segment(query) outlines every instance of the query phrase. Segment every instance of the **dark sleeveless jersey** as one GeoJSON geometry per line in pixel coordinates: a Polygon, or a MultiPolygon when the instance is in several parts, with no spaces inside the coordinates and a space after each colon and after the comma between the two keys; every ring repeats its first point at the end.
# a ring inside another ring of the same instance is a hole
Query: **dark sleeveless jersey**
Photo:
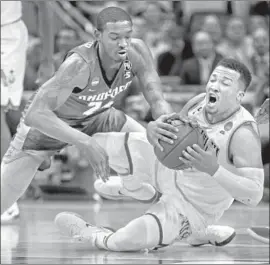
{"type": "Polygon", "coordinates": [[[104,77],[101,69],[97,52],[97,42],[93,43],[87,43],[77,47],[69,52],[68,56],[73,53],[79,54],[89,65],[89,72],[88,83],[82,91],[76,87],[73,91],[78,90],[79,92],[71,94],[67,101],[55,112],[57,116],[71,125],[86,120],[112,106],[116,97],[122,92],[129,88],[135,73],[132,72],[132,64],[128,58],[124,61],[122,63],[111,83],[106,82],[106,77],[104,77]]]}
{"type": "MultiPolygon", "coordinates": [[[[72,127],[78,128],[86,124],[88,120],[111,107],[119,94],[128,89],[134,77],[134,73],[132,70],[132,62],[129,58],[130,53],[134,56],[134,48],[131,47],[131,51],[129,51],[126,60],[123,61],[120,66],[112,81],[109,83],[104,76],[100,64],[97,52],[98,47],[97,42],[88,42],[73,49],[66,55],[69,56],[74,53],[79,54],[89,66],[88,82],[85,88],[78,88],[74,87],[73,92],[64,104],[56,110],[54,112],[60,119],[64,121],[72,127]]],[[[26,145],[27,142],[35,143],[30,145],[38,145],[37,141],[41,142],[46,140],[53,139],[33,128],[26,126],[24,122],[24,118],[22,118],[13,142],[13,145],[18,148],[29,149],[26,145]]],[[[33,95],[28,105],[29,106],[34,97],[33,95]]]]}

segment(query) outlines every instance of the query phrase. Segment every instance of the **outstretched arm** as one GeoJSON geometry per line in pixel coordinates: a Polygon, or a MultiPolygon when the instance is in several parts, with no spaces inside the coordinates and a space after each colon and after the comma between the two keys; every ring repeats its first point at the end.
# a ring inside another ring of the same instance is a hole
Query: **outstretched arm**
{"type": "Polygon", "coordinates": [[[71,94],[74,86],[85,87],[87,82],[87,76],[88,67],[82,58],[74,54],[68,58],[60,67],[56,74],[42,86],[40,88],[26,113],[25,122],[27,125],[35,128],[47,135],[51,137],[70,144],[78,144],[78,142],[86,140],[87,136],[84,134],[72,128],[56,116],[53,111],[62,106],[71,94]]]}
{"type": "Polygon", "coordinates": [[[169,103],[164,99],[162,91],[162,84],[159,76],[155,68],[154,62],[151,53],[149,49],[143,41],[138,39],[133,39],[132,43],[134,47],[138,53],[138,63],[135,68],[135,73],[138,78],[143,93],[145,98],[148,102],[151,108],[152,114],[154,119],[156,119],[162,115],[172,113],[173,111],[169,103]]]}
{"type": "Polygon", "coordinates": [[[45,134],[53,138],[69,144],[76,145],[82,152],[89,161],[92,166],[94,171],[98,177],[105,181],[109,178],[109,170],[108,157],[103,148],[99,146],[93,138],[71,127],[66,123],[57,117],[53,111],[57,109],[64,104],[71,94],[74,87],[84,88],[87,84],[89,76],[89,66],[79,55],[73,54],[64,61],[55,75],[40,88],[25,115],[25,124],[33,127],[45,134]]]}

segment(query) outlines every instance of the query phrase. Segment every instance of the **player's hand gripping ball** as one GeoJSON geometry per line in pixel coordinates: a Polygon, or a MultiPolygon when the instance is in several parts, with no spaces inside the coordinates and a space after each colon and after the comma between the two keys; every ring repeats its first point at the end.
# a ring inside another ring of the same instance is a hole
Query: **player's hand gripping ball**
{"type": "Polygon", "coordinates": [[[182,153],[188,146],[192,146],[193,144],[197,144],[203,149],[205,149],[205,145],[208,140],[207,134],[198,124],[192,123],[186,120],[182,120],[176,119],[178,120],[170,120],[166,121],[179,128],[179,132],[173,134],[177,135],[177,139],[174,140],[174,144],[169,144],[163,141],[159,141],[163,148],[163,151],[156,147],[154,149],[156,156],[161,163],[165,166],[171,169],[180,170],[187,168],[187,165],[178,159],[182,154],[182,153]]]}

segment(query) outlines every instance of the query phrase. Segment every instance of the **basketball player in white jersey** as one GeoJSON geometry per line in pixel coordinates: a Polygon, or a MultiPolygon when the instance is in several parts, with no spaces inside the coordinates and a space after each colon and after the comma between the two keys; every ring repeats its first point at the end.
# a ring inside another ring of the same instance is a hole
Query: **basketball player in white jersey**
{"type": "MultiPolygon", "coordinates": [[[[198,238],[197,245],[205,243],[206,239],[216,245],[227,243],[221,240],[223,230],[215,230],[214,225],[231,205],[235,199],[249,206],[256,206],[262,198],[264,175],[261,156],[261,146],[256,123],[253,117],[241,104],[245,92],[251,81],[251,75],[246,66],[232,59],[223,59],[213,72],[206,87],[206,93],[195,97],[185,106],[180,114],[196,120],[200,126],[204,128],[207,134],[206,150],[202,149],[196,144],[187,148],[178,158],[189,167],[184,170],[171,170],[162,165],[156,158],[153,150],[143,133],[129,133],[128,150],[121,144],[127,134],[121,133],[97,134],[95,138],[105,149],[109,153],[111,166],[123,176],[123,185],[128,191],[130,182],[125,182],[125,178],[132,174],[135,180],[142,179],[153,184],[162,195],[157,203],[151,206],[145,215],[133,220],[124,227],[115,232],[91,225],[75,214],[69,213],[61,213],[56,216],[55,222],[62,233],[82,241],[90,242],[98,248],[114,251],[135,251],[143,249],[155,249],[170,245],[177,239],[188,238],[188,243],[198,238]]],[[[159,125],[158,120],[150,123],[147,129],[148,136],[158,129],[159,125]]],[[[137,180],[137,187],[134,191],[134,184],[130,186],[134,194],[141,188],[137,180]]]]}
{"type": "MultiPolygon", "coordinates": [[[[1,1],[1,160],[8,147],[11,140],[11,134],[6,119],[6,114],[10,109],[17,110],[20,106],[23,93],[23,84],[26,62],[26,56],[28,41],[28,31],[22,19],[22,5],[21,1],[1,1]]],[[[52,37],[49,26],[51,22],[48,10],[47,5],[43,0],[41,3],[37,3],[40,13],[39,17],[40,25],[40,32],[43,43],[42,61],[39,70],[39,83],[44,81],[53,75],[54,69],[52,60],[53,48],[54,43],[52,37]]],[[[1,222],[4,223],[17,218],[19,214],[19,210],[17,205],[15,202],[7,211],[1,215],[1,222]]]]}

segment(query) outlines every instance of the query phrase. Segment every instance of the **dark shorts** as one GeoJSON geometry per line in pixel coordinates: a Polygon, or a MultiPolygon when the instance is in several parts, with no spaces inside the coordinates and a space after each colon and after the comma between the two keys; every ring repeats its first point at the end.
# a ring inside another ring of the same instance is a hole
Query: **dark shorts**
{"type": "MultiPolygon", "coordinates": [[[[92,117],[80,124],[73,125],[72,127],[90,136],[94,135],[95,133],[106,132],[117,132],[121,131],[121,130],[124,125],[126,121],[126,115],[121,111],[117,110],[113,108],[110,108],[101,113],[98,114],[92,117]]],[[[27,135],[22,148],[24,150],[54,150],[56,151],[61,149],[67,145],[67,144],[58,140],[52,138],[46,135],[35,129],[31,128],[27,135]]]]}

